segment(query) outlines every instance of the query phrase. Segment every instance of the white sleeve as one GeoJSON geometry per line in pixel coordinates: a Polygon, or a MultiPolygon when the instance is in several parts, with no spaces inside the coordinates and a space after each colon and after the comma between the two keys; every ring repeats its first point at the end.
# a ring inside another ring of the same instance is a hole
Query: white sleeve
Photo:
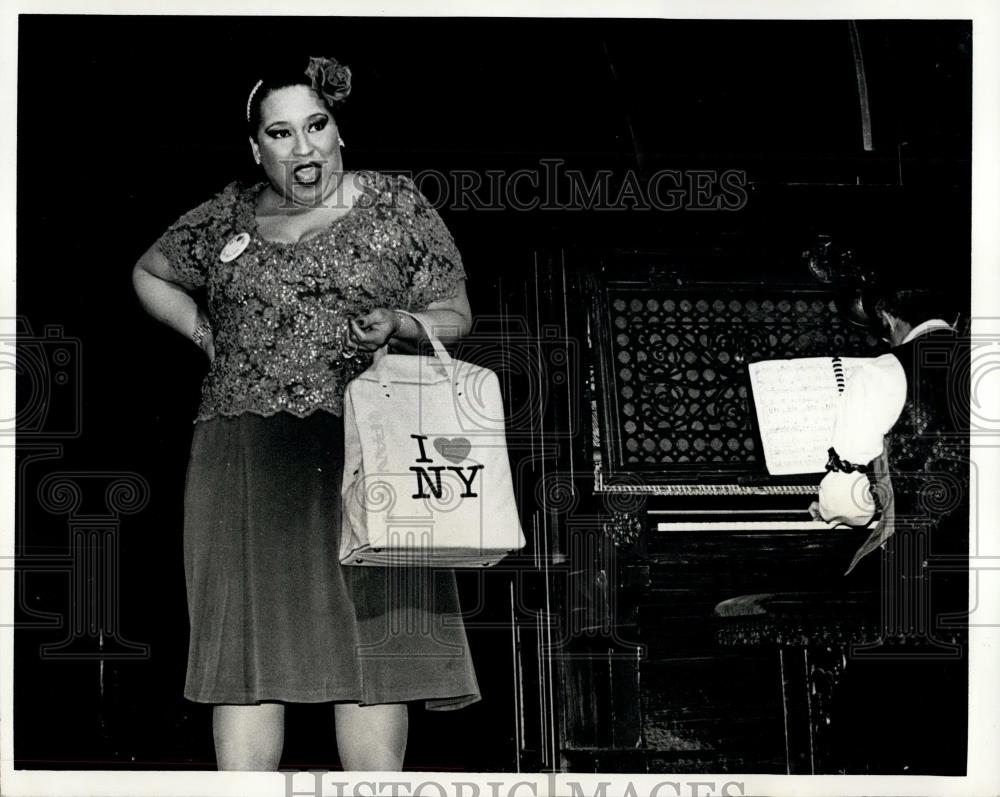
{"type": "MultiPolygon", "coordinates": [[[[841,459],[856,465],[866,465],[881,454],[885,435],[897,421],[905,402],[906,388],[905,374],[897,359],[891,355],[883,355],[865,366],[850,379],[839,406],[833,436],[832,445],[841,459]]],[[[870,493],[868,479],[864,474],[833,471],[824,476],[819,489],[819,513],[825,520],[855,525],[865,525],[874,514],[875,505],[870,493]]]]}
{"type": "Polygon", "coordinates": [[[865,526],[874,515],[876,507],[869,488],[869,481],[865,474],[856,472],[850,473],[832,471],[825,476],[820,484],[818,497],[819,513],[824,520],[853,526],[865,526]]]}
{"type": "Polygon", "coordinates": [[[839,403],[833,436],[831,443],[840,458],[856,465],[865,465],[881,454],[884,437],[897,421],[904,405],[906,393],[906,378],[899,361],[893,355],[884,355],[867,364],[853,375],[849,381],[839,403]]]}

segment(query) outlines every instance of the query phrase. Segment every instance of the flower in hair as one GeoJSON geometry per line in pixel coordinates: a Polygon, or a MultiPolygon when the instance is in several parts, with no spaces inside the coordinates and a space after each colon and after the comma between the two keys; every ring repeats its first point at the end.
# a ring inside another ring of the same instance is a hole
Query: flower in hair
{"type": "Polygon", "coordinates": [[[351,92],[351,71],[349,67],[339,63],[336,59],[321,57],[310,57],[309,64],[305,72],[306,76],[310,79],[312,86],[331,106],[344,101],[351,92]]]}

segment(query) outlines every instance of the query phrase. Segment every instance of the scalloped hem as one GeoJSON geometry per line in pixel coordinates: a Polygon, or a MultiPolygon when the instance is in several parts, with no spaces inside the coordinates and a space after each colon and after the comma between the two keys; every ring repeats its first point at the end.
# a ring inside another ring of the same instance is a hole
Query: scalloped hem
{"type": "Polygon", "coordinates": [[[309,417],[318,412],[322,411],[339,418],[343,418],[343,411],[342,407],[337,408],[325,406],[319,406],[300,413],[289,409],[263,410],[252,408],[230,411],[218,411],[207,414],[200,414],[191,422],[194,424],[219,418],[234,418],[246,414],[250,414],[265,418],[277,416],[283,414],[302,419],[309,417]]]}

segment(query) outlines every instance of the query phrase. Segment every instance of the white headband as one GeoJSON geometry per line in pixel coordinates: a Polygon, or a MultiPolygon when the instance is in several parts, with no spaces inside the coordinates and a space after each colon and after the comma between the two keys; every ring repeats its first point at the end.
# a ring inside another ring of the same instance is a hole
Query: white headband
{"type": "Polygon", "coordinates": [[[261,86],[263,81],[259,79],[251,91],[247,101],[246,112],[247,120],[248,124],[250,120],[250,110],[254,95],[261,86]]]}

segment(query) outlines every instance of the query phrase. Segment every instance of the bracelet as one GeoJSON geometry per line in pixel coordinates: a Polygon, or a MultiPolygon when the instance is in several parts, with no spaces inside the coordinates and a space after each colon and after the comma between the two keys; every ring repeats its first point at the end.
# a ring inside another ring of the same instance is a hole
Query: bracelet
{"type": "Polygon", "coordinates": [[[828,461],[824,469],[829,472],[834,471],[848,473],[858,472],[866,475],[872,471],[871,465],[858,465],[842,459],[833,447],[828,449],[828,461]]]}
{"type": "Polygon", "coordinates": [[[398,322],[397,335],[403,330],[406,316],[401,312],[397,310],[393,310],[398,322]]]}
{"type": "Polygon", "coordinates": [[[208,321],[204,321],[196,327],[191,336],[191,338],[196,345],[200,348],[202,348],[206,337],[212,332],[212,327],[208,321]]]}

